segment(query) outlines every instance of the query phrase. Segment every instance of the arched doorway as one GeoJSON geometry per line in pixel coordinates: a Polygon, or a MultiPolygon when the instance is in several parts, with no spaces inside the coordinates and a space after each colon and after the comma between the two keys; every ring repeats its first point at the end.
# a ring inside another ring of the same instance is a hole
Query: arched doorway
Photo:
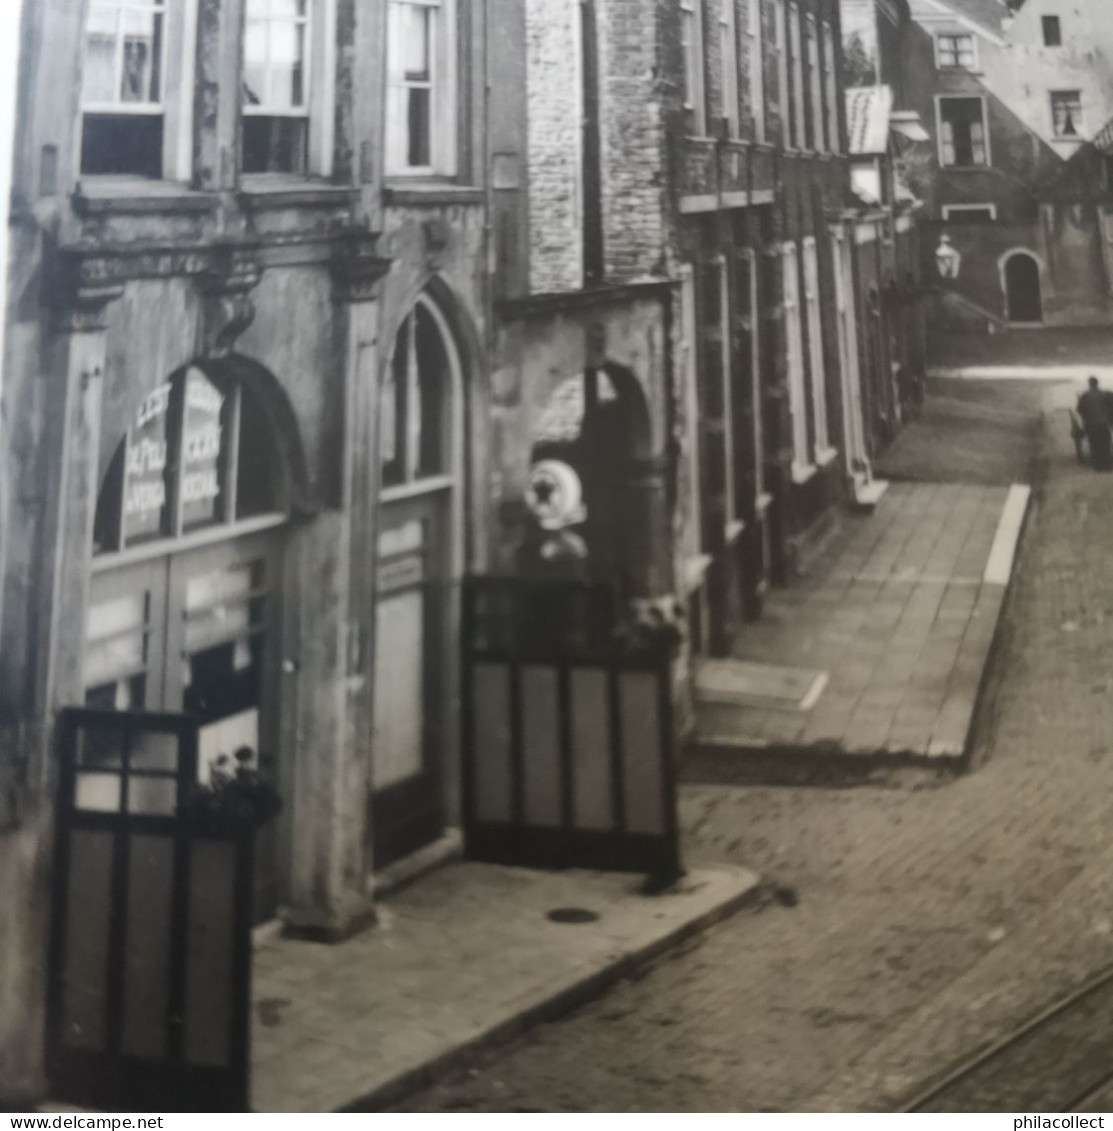
{"type": "Polygon", "coordinates": [[[1040,268],[1039,260],[1029,252],[1017,251],[1009,254],[1003,263],[1003,277],[1006,317],[1011,324],[1040,324],[1043,320],[1040,268]]]}
{"type": "Polygon", "coordinates": [[[455,584],[462,568],[463,444],[463,357],[444,310],[428,290],[421,294],[400,325],[382,382],[379,401],[379,447],[380,479],[370,812],[371,858],[377,870],[436,839],[444,829],[445,757],[454,745],[455,624],[457,619],[455,584]]]}
{"type": "MultiPolygon", "coordinates": [[[[268,402],[270,374],[249,359],[235,355],[182,368],[142,400],[109,462],[97,502],[83,663],[85,706],[107,710],[185,713],[199,720],[199,776],[206,781],[217,758],[248,747],[260,771],[277,779],[278,619],[283,534],[301,465],[299,448],[291,451],[275,426],[277,407],[268,402]]],[[[261,831],[256,860],[255,919],[272,917],[278,902],[277,833],[270,825],[261,831]]],[[[158,761],[167,753],[156,744],[130,753],[133,770],[168,768],[158,761]]],[[[147,802],[137,784],[128,795],[129,812],[143,812],[147,802]]],[[[98,808],[98,798],[86,798],[87,807],[98,808]]]]}
{"type": "Polygon", "coordinates": [[[584,514],[578,530],[586,546],[584,574],[591,579],[612,584],[621,599],[655,595],[652,540],[654,475],[649,414],[643,390],[635,375],[623,367],[609,362],[563,380],[552,393],[534,430],[531,463],[555,459],[572,467],[582,483],[584,514]]]}

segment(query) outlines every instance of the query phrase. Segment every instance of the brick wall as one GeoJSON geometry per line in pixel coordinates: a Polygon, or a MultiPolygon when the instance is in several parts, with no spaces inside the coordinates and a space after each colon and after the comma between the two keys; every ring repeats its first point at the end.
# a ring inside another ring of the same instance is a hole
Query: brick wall
{"type": "Polygon", "coordinates": [[[665,123],[665,91],[659,84],[659,24],[643,0],[600,0],[598,8],[601,124],[603,164],[602,186],[605,240],[605,267],[609,281],[620,282],[661,272],[665,260],[667,235],[665,182],[668,166],[665,123]]]}
{"type": "Polygon", "coordinates": [[[580,197],[581,103],[579,60],[579,3],[575,0],[526,0],[527,102],[529,125],[529,228],[530,287],[533,292],[554,292],[578,289],[582,284],[581,201],[580,197]]]}

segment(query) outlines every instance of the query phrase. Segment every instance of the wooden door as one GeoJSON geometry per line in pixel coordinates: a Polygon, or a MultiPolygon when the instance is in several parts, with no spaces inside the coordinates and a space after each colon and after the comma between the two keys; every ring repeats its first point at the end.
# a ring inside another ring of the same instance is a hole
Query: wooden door
{"type": "Polygon", "coordinates": [[[437,489],[418,497],[382,505],[377,568],[376,649],[371,780],[371,854],[378,869],[436,839],[443,829],[443,751],[450,732],[453,649],[450,645],[451,592],[447,536],[450,519],[450,491],[437,489]]]}

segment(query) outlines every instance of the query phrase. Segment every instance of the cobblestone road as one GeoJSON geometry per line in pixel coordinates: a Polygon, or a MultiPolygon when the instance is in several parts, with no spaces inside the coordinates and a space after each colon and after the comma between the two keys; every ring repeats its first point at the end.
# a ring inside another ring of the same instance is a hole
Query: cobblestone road
{"type": "Polygon", "coordinates": [[[1113,958],[1113,904],[1094,892],[1093,880],[1108,889],[1113,771],[1113,479],[1076,467],[1058,411],[1046,423],[1048,474],[1031,521],[985,717],[978,769],[955,783],[931,788],[846,790],[691,787],[683,802],[689,856],[740,861],[783,884],[765,906],[729,921],[686,950],[575,1014],[489,1056],[469,1072],[415,1098],[406,1109],[520,1111],[884,1109],[920,1079],[1113,958]]]}

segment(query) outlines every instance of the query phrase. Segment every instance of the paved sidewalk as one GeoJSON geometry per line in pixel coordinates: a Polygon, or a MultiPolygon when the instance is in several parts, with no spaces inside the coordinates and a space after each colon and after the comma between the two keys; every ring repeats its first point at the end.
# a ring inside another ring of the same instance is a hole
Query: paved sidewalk
{"type": "Polygon", "coordinates": [[[458,862],[431,873],[381,902],[378,927],[336,947],[275,939],[255,952],[252,1080],[253,1108],[265,1112],[326,1112],[344,1108],[376,1110],[426,1083],[474,1049],[574,1007],[688,936],[733,913],[755,893],[757,876],[730,863],[695,869],[667,893],[648,897],[638,891],[643,878],[574,870],[552,873],[458,862]],[[565,907],[596,914],[594,922],[557,923],[547,913],[565,907]]]}
{"type": "Polygon", "coordinates": [[[829,675],[827,687],[811,710],[773,710],[701,702],[696,713],[700,746],[718,761],[755,749],[790,755],[808,752],[901,758],[960,759],[964,753],[983,671],[990,651],[1028,501],[1028,488],[954,484],[893,483],[871,515],[851,517],[814,576],[769,594],[762,617],[742,631],[734,655],[743,660],[821,670],[829,675]]]}

